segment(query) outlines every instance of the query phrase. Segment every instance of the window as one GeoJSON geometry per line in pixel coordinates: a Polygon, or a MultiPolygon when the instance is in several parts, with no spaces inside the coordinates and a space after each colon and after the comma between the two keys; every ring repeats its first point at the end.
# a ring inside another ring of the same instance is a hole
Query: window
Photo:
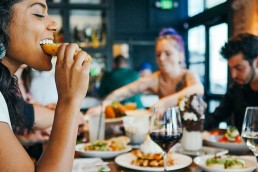
{"type": "Polygon", "coordinates": [[[206,6],[205,4],[206,8],[207,9],[208,9],[218,5],[222,3],[226,2],[226,0],[206,0],[206,6]]]}
{"type": "Polygon", "coordinates": [[[204,5],[203,0],[188,0],[188,16],[190,17],[200,13],[204,10],[204,5]]]}
{"type": "Polygon", "coordinates": [[[208,111],[211,113],[215,111],[216,108],[220,105],[220,101],[218,100],[212,100],[208,102],[209,104],[208,108],[209,107],[208,111]]]}
{"type": "Polygon", "coordinates": [[[224,59],[220,54],[220,50],[221,48],[227,40],[228,31],[228,27],[226,23],[223,23],[210,27],[209,32],[209,64],[210,70],[209,72],[210,86],[209,90],[211,94],[223,94],[226,92],[227,88],[227,78],[228,74],[227,67],[227,60],[224,59]]]}
{"type": "Polygon", "coordinates": [[[226,2],[226,0],[188,0],[188,16],[191,17],[200,13],[207,9],[211,8],[220,4],[226,2]]]}
{"type": "Polygon", "coordinates": [[[199,75],[200,78],[203,83],[205,83],[205,27],[202,25],[190,29],[188,32],[188,40],[189,58],[189,69],[199,75]]]}

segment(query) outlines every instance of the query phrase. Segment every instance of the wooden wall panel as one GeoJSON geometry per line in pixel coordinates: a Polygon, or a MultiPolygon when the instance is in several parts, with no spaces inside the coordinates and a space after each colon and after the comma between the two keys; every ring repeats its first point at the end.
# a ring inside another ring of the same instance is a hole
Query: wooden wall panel
{"type": "Polygon", "coordinates": [[[239,34],[240,33],[248,32],[253,34],[258,35],[258,0],[232,0],[232,2],[231,6],[233,10],[233,34],[234,36],[239,34]]]}

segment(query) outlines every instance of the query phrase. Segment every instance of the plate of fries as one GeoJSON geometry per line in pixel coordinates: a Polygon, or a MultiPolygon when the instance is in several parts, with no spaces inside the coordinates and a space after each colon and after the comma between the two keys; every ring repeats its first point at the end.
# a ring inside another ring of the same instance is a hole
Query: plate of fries
{"type": "MultiPolygon", "coordinates": [[[[140,152],[131,152],[129,153],[123,154],[116,157],[115,160],[116,164],[123,167],[135,170],[146,171],[164,171],[163,164],[163,155],[159,155],[147,156],[142,157],[142,159],[137,156],[139,155],[136,155],[140,152]]],[[[175,170],[187,167],[188,166],[192,163],[192,158],[186,155],[175,153],[173,153],[168,155],[169,162],[168,165],[167,170],[175,170]]]]}

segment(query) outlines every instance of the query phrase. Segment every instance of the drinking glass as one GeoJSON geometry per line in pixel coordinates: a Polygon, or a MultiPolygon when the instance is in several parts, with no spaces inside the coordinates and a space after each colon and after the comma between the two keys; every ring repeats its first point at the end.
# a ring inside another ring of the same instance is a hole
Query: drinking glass
{"type": "Polygon", "coordinates": [[[247,107],[246,110],[244,119],[242,129],[242,133],[241,135],[249,149],[253,152],[256,157],[257,162],[258,164],[258,107],[247,107]]]}
{"type": "Polygon", "coordinates": [[[176,107],[165,109],[154,107],[153,112],[151,119],[150,130],[150,135],[151,139],[161,147],[164,153],[163,159],[164,161],[164,171],[168,170],[167,169],[167,155],[171,147],[175,145],[182,137],[183,133],[182,127],[181,118],[178,107],[176,107]]]}

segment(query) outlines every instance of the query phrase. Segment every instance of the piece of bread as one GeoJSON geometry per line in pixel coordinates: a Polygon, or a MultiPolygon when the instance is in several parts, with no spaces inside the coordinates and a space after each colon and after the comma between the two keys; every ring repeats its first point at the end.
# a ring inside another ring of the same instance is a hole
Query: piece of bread
{"type": "Polygon", "coordinates": [[[41,46],[43,50],[45,53],[53,56],[57,56],[58,50],[61,44],[57,44],[53,43],[54,44],[42,44],[41,46]]]}
{"type": "MultiPolygon", "coordinates": [[[[49,44],[41,44],[41,46],[44,52],[49,55],[56,56],[57,56],[58,51],[60,46],[62,45],[58,43],[51,43],[49,44]]],[[[86,61],[91,62],[92,59],[90,55],[87,55],[86,61]]]]}
{"type": "Polygon", "coordinates": [[[110,139],[109,140],[109,141],[113,141],[117,143],[117,144],[126,147],[124,146],[128,146],[126,145],[130,142],[130,138],[129,138],[126,136],[121,136],[117,137],[114,137],[110,139]]]}

